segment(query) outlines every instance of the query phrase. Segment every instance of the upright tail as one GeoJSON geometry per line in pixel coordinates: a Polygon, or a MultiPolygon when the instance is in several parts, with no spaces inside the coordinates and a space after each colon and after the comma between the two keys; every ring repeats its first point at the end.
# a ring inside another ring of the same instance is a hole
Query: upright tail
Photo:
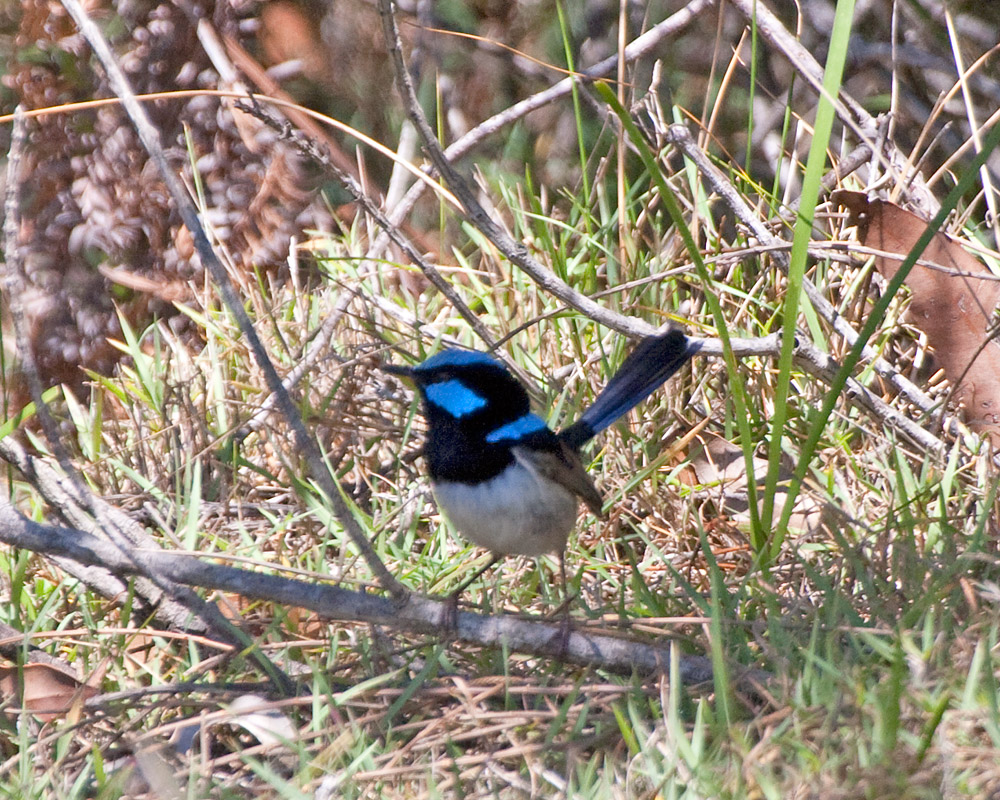
{"type": "Polygon", "coordinates": [[[665,333],[645,338],[631,353],[594,402],[575,423],[560,433],[559,438],[571,447],[577,449],[629,411],[652,393],[686,363],[700,348],[699,343],[692,343],[679,329],[672,329],[665,333]]]}

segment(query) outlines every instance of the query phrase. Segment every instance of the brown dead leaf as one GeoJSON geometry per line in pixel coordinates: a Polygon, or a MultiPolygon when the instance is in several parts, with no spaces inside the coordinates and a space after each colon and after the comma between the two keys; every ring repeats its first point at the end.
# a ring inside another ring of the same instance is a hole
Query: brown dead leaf
{"type": "Polygon", "coordinates": [[[43,722],[59,719],[68,715],[77,704],[97,694],[97,689],[82,683],[74,676],[50,664],[37,662],[25,664],[21,667],[14,665],[0,666],[0,691],[5,701],[20,698],[20,705],[43,722]]]}
{"type": "MultiPolygon", "coordinates": [[[[964,407],[969,428],[989,435],[995,446],[1000,446],[1000,344],[995,337],[985,344],[995,309],[1000,301],[1000,282],[976,277],[992,275],[988,269],[952,238],[938,232],[920,258],[938,265],[943,269],[917,264],[904,281],[912,293],[907,319],[927,335],[938,362],[955,389],[954,398],[964,407]]],[[[875,258],[876,269],[889,280],[895,275],[903,260],[927,228],[927,222],[918,216],[886,201],[868,199],[864,193],[837,190],[830,199],[849,210],[851,224],[857,225],[859,238],[866,247],[899,256],[880,255],[875,258]]]]}
{"type": "MultiPolygon", "coordinates": [[[[750,520],[748,496],[748,484],[745,460],[740,447],[715,434],[703,433],[697,437],[697,441],[691,448],[689,458],[699,483],[711,487],[718,486],[721,492],[722,510],[731,515],[738,524],[748,524],[750,520]]],[[[803,535],[812,535],[820,532],[827,523],[824,505],[807,493],[800,493],[795,500],[789,522],[789,529],[803,535]]],[[[780,485],[775,497],[775,517],[780,519],[787,497],[786,486],[792,475],[792,471],[783,467],[779,475],[780,485]]],[[[753,467],[760,490],[768,468],[768,461],[754,456],[753,467]]]]}

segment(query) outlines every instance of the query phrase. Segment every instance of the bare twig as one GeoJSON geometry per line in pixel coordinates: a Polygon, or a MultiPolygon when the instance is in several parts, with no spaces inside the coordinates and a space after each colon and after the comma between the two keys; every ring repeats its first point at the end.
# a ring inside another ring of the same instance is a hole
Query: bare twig
{"type": "MultiPolygon", "coordinates": [[[[946,446],[941,440],[912,420],[890,406],[853,378],[847,382],[847,400],[874,417],[887,427],[893,429],[920,447],[922,451],[942,455],[946,452],[946,446]]],[[[806,373],[831,384],[840,367],[835,360],[801,336],[797,341],[793,356],[796,365],[806,373]]],[[[781,351],[780,334],[772,334],[766,337],[732,339],[733,354],[739,358],[756,357],[777,357],[781,351]]],[[[701,355],[722,356],[722,345],[719,339],[695,339],[701,355]]]]}
{"type": "Polygon", "coordinates": [[[23,262],[19,235],[21,224],[19,197],[21,186],[20,172],[24,145],[27,139],[26,121],[22,109],[19,105],[15,110],[8,162],[6,185],[2,277],[3,288],[7,297],[15,335],[15,342],[24,375],[44,433],[55,455],[68,473],[73,471],[67,451],[60,437],[54,420],[42,396],[43,388],[35,359],[34,349],[30,340],[24,309],[25,283],[23,271],[23,262]]]}
{"type": "MultiPolygon", "coordinates": [[[[870,115],[864,107],[842,90],[837,97],[829,98],[843,124],[852,130],[859,141],[870,147],[876,158],[897,176],[896,184],[905,185],[910,181],[910,199],[930,218],[936,214],[939,205],[911,164],[888,139],[880,136],[879,122],[870,115]]],[[[823,85],[823,68],[809,51],[778,19],[763,0],[727,0],[749,21],[754,21],[760,36],[774,48],[784,54],[792,68],[805,78],[817,93],[826,94],[823,85]]]]}
{"type": "MultiPolygon", "coordinates": [[[[64,475],[59,477],[49,465],[40,465],[11,440],[0,442],[0,455],[34,481],[50,505],[68,522],[103,533],[127,558],[135,545],[156,546],[142,529],[126,516],[93,495],[77,471],[42,395],[42,385],[29,336],[23,306],[25,286],[18,234],[20,225],[19,203],[21,151],[26,137],[24,118],[18,110],[15,119],[8,169],[7,192],[5,208],[3,285],[8,299],[22,369],[46,437],[64,475]]],[[[176,585],[155,574],[140,571],[135,591],[142,602],[142,613],[155,613],[161,619],[182,629],[193,627],[210,631],[221,639],[242,647],[252,643],[229,623],[214,605],[207,603],[186,587],[176,585]]],[[[97,565],[81,570],[78,565],[62,562],[61,566],[88,585],[110,598],[125,596],[128,588],[122,581],[97,565]]],[[[280,680],[280,671],[261,654],[261,664],[280,680]]]]}
{"type": "MultiPolygon", "coordinates": [[[[610,74],[617,68],[619,59],[617,54],[609,57],[573,76],[565,78],[550,87],[507,108],[481,123],[443,150],[445,157],[452,162],[464,157],[486,139],[531,113],[571,93],[573,86],[584,80],[595,80],[610,74]]],[[[624,59],[630,62],[652,53],[669,38],[696,21],[703,10],[715,4],[715,0],[691,0],[688,4],[638,37],[625,48],[624,59]]],[[[421,182],[416,182],[406,193],[399,204],[389,209],[389,220],[398,225],[404,220],[427,187],[421,182]]],[[[387,234],[379,235],[369,249],[366,258],[375,259],[380,257],[389,241],[387,234]]],[[[435,171],[428,167],[428,174],[435,171]]]]}
{"type": "Polygon", "coordinates": [[[279,133],[284,140],[290,142],[328,171],[343,185],[363,208],[389,236],[392,241],[399,247],[445,297],[482,340],[492,349],[495,345],[495,337],[437,270],[388,219],[352,176],[338,167],[316,141],[296,130],[287,122],[276,117],[256,103],[237,101],[236,107],[260,120],[279,133]]]}
{"type": "MultiPolygon", "coordinates": [[[[787,272],[789,261],[787,250],[789,245],[771,232],[756,216],[730,181],[711,162],[707,156],[697,145],[687,128],[679,123],[668,127],[666,139],[679,148],[684,155],[692,161],[709,185],[727,204],[740,222],[744,224],[762,244],[774,248],[771,252],[771,257],[783,272],[787,272]]],[[[878,355],[874,349],[866,346],[863,354],[870,361],[875,372],[893,385],[907,400],[926,414],[931,414],[938,404],[914,384],[898,372],[894,366],[878,355]]],[[[848,344],[853,346],[858,337],[857,331],[842,316],[811,281],[803,278],[803,288],[808,298],[817,311],[848,344]]],[[[950,417],[943,428],[950,433],[958,432],[957,423],[950,417]]]]}
{"type": "MultiPolygon", "coordinates": [[[[803,76],[818,94],[826,94],[823,84],[824,70],[806,47],[794,36],[787,29],[761,0],[728,0],[749,21],[754,21],[759,34],[774,47],[784,53],[798,73],[803,76]]],[[[839,96],[827,98],[834,104],[839,116],[844,123],[853,127],[860,139],[864,140],[870,132],[860,130],[859,125],[870,126],[874,121],[862,105],[842,91],[839,96]]]]}
{"type": "MultiPolygon", "coordinates": [[[[60,516],[71,524],[96,535],[102,532],[100,526],[95,525],[92,515],[75,501],[76,494],[67,484],[67,480],[45,461],[31,456],[11,438],[0,441],[0,457],[18,469],[60,516]]],[[[139,601],[135,610],[137,618],[152,616],[164,624],[180,630],[208,631],[207,623],[193,616],[192,608],[162,591],[148,579],[140,578],[135,581],[134,591],[139,601]]],[[[58,566],[102,595],[111,599],[128,596],[129,587],[125,581],[100,566],[85,566],[68,559],[54,559],[58,566]]],[[[156,547],[151,540],[140,546],[156,547]]]]}

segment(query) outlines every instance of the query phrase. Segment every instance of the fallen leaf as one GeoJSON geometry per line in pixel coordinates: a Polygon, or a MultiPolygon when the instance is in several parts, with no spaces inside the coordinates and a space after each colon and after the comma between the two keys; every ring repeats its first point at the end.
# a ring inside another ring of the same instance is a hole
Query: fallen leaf
{"type": "Polygon", "coordinates": [[[36,662],[25,664],[20,667],[13,665],[0,666],[0,692],[5,700],[20,698],[20,705],[42,721],[46,722],[64,717],[79,703],[97,694],[97,689],[82,683],[74,676],[49,664],[36,662]]]}
{"type": "Polygon", "coordinates": [[[265,745],[274,745],[291,742],[297,738],[297,732],[291,720],[277,709],[274,703],[260,696],[251,694],[237,697],[228,707],[232,722],[241,726],[265,745]]]}
{"type": "MultiPolygon", "coordinates": [[[[926,334],[936,359],[955,389],[953,397],[963,408],[970,429],[989,435],[995,446],[1000,446],[1000,344],[995,337],[987,341],[995,309],[1000,301],[1000,284],[983,264],[964,249],[955,239],[938,231],[919,258],[941,268],[915,264],[905,281],[912,294],[907,319],[926,334]]],[[[890,202],[870,199],[863,193],[838,190],[830,198],[850,211],[850,223],[857,226],[859,239],[865,246],[889,255],[876,255],[875,266],[884,277],[891,279],[927,227],[927,222],[920,217],[890,202]]]]}
{"type": "MultiPolygon", "coordinates": [[[[715,434],[702,434],[697,437],[697,443],[691,446],[689,460],[701,485],[711,487],[719,486],[722,509],[740,524],[749,524],[750,520],[748,496],[748,485],[745,460],[740,447],[715,434]]],[[[823,504],[805,492],[797,494],[789,521],[789,529],[801,535],[812,535],[821,532],[828,522],[823,504]]],[[[774,513],[776,519],[781,516],[787,496],[787,484],[792,475],[792,471],[783,467],[779,475],[779,485],[775,496],[774,513]]],[[[758,486],[758,493],[762,489],[768,466],[766,460],[754,456],[753,467],[758,486]]]]}

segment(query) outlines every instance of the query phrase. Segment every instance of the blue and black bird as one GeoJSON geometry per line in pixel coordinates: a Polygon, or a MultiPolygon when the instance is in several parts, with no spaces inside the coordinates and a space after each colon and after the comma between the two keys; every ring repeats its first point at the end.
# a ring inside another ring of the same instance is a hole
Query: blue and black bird
{"type": "Polygon", "coordinates": [[[428,427],[423,453],[438,506],[464,536],[493,553],[493,559],[455,591],[454,598],[504,555],[558,553],[564,582],[563,551],[576,520],[581,499],[595,515],[602,515],[602,498],[580,460],[580,448],[651,394],[685,364],[699,346],[675,329],[642,340],[596,399],[576,422],[556,434],[531,410],[529,396],[520,382],[495,358],[482,352],[446,349],[413,367],[385,366],[386,371],[412,379],[418,389],[428,427]]]}

